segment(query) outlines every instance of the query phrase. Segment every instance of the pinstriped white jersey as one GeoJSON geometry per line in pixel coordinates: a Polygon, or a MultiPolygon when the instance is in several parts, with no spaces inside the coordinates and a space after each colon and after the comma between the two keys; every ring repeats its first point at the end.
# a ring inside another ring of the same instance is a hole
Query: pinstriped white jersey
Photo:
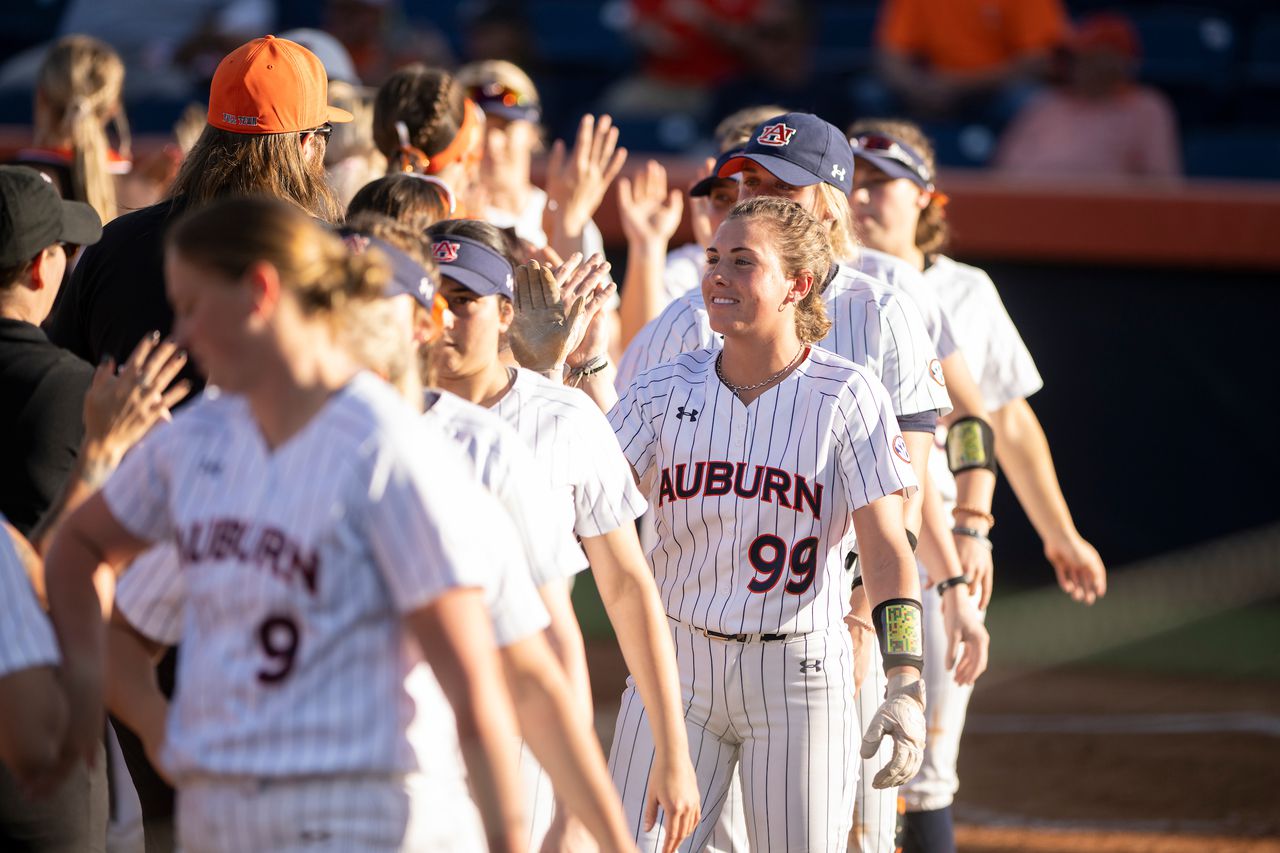
{"type": "Polygon", "coordinates": [[[37,667],[57,665],[60,661],[59,649],[50,623],[39,605],[33,588],[10,537],[0,530],[0,677],[37,667]]]}
{"type": "Polygon", "coordinates": [[[648,554],[669,616],[687,624],[724,633],[785,633],[815,631],[838,625],[848,610],[848,587],[843,560],[853,540],[852,511],[886,495],[916,486],[905,447],[883,386],[869,370],[816,347],[788,377],[746,407],[715,375],[716,349],[685,353],[643,374],[610,412],[610,420],[627,457],[641,478],[653,509],[657,542],[648,554]]]}
{"type": "MultiPolygon", "coordinates": [[[[832,329],[819,346],[872,370],[889,392],[892,410],[897,415],[908,415],[935,409],[944,414],[952,409],[941,369],[930,335],[909,295],[846,264],[840,264],[823,294],[832,329]]],[[[641,330],[629,345],[619,365],[617,383],[621,393],[643,372],[654,365],[669,361],[682,352],[721,345],[720,336],[712,332],[700,288],[672,304],[641,330]]]]}
{"type": "MultiPolygon", "coordinates": [[[[1043,387],[1043,381],[1031,355],[1008,313],[993,282],[985,272],[975,267],[959,263],[945,256],[938,256],[924,274],[925,283],[934,293],[944,309],[955,321],[957,334],[968,365],[981,392],[986,409],[993,412],[1013,401],[1029,397],[1043,387]]],[[[946,453],[932,453],[930,457],[930,472],[945,501],[955,501],[955,478],[946,466],[946,453]]],[[[938,448],[945,448],[946,428],[939,423],[935,437],[938,448]]]]}
{"type": "Polygon", "coordinates": [[[945,359],[959,348],[949,315],[943,308],[937,296],[926,283],[920,271],[906,261],[888,253],[862,246],[853,264],[859,271],[901,290],[909,295],[919,311],[939,359],[945,359]]]}
{"type": "Polygon", "coordinates": [[[339,390],[302,429],[274,451],[267,448],[243,398],[208,394],[136,446],[102,491],[112,514],[138,538],[175,543],[186,591],[181,659],[183,674],[170,715],[165,763],[179,777],[192,772],[261,776],[411,771],[419,764],[405,734],[419,709],[405,688],[405,678],[421,658],[400,617],[459,587],[490,588],[496,565],[514,573],[521,562],[514,532],[494,499],[483,490],[453,442],[421,421],[383,382],[363,373],[339,390]]]}
{"type": "MultiPolygon", "coordinates": [[[[645,499],[634,482],[626,459],[622,456],[607,419],[584,392],[555,383],[531,371],[516,368],[513,386],[491,409],[511,425],[533,450],[533,455],[551,489],[551,502],[559,527],[569,529],[581,537],[600,536],[632,522],[646,511],[645,499]]],[[[579,568],[587,566],[584,554],[579,568]]]]}
{"type": "Polygon", "coordinates": [[[582,553],[571,528],[555,524],[547,483],[528,445],[514,429],[497,414],[445,391],[433,389],[426,392],[425,419],[458,442],[474,464],[478,478],[498,499],[510,517],[520,537],[533,581],[537,587],[572,576],[582,569],[582,553]]]}

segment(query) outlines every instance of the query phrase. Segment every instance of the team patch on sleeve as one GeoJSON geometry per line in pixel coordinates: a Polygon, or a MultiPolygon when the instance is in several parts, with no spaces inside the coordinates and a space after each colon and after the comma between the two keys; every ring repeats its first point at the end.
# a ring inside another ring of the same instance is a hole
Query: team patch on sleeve
{"type": "Polygon", "coordinates": [[[920,609],[906,604],[888,604],[883,612],[885,651],[889,654],[902,654],[914,656],[922,656],[922,634],[920,620],[920,609]]]}
{"type": "Polygon", "coordinates": [[[909,464],[912,461],[904,439],[900,434],[892,440],[892,445],[894,453],[901,459],[909,464]]]}
{"type": "Polygon", "coordinates": [[[929,372],[932,379],[940,386],[945,387],[946,385],[943,368],[939,360],[935,358],[929,362],[929,372]]]}

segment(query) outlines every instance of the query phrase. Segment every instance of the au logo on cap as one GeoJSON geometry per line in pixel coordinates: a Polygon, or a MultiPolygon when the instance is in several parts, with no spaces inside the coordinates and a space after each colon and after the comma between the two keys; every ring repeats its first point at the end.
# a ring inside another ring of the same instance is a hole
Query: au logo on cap
{"type": "Polygon", "coordinates": [[[457,260],[460,244],[456,242],[446,241],[440,241],[433,244],[433,256],[437,261],[446,262],[453,262],[457,260]]]}
{"type": "Polygon", "coordinates": [[[763,126],[756,141],[763,145],[779,147],[786,146],[791,140],[797,130],[781,122],[763,126]]]}

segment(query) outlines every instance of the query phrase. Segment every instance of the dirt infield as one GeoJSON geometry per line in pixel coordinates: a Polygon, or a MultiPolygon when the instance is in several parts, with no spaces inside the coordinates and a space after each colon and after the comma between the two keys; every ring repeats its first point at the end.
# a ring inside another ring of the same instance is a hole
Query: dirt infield
{"type": "MultiPolygon", "coordinates": [[[[964,853],[1037,853],[1087,851],[1098,853],[1280,851],[1280,681],[1245,682],[1130,673],[1096,668],[988,672],[976,689],[960,756],[961,790],[956,804],[958,844],[964,853]]],[[[610,643],[593,643],[588,650],[600,718],[611,718],[627,669],[610,643]]]]}

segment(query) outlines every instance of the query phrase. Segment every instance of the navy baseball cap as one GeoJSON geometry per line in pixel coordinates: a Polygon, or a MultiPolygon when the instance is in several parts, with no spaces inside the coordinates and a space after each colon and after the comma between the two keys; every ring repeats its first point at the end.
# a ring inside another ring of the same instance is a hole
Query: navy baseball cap
{"type": "Polygon", "coordinates": [[[766,120],[753,131],[753,136],[737,157],[732,157],[717,171],[718,177],[728,177],[741,171],[748,160],[755,162],[786,183],[801,187],[823,182],[833,185],[846,194],[851,193],[854,164],[851,148],[845,135],[836,127],[813,114],[792,112],[766,120]]]}
{"type": "Polygon", "coordinates": [[[729,177],[721,177],[719,173],[729,160],[742,155],[743,149],[737,148],[724,152],[717,158],[710,175],[700,180],[691,187],[689,193],[690,197],[698,197],[709,196],[718,182],[733,179],[729,177]]]}
{"type": "Polygon", "coordinates": [[[381,252],[387,259],[391,268],[392,276],[382,296],[388,298],[407,294],[428,310],[432,309],[436,291],[435,281],[424,267],[404,252],[382,240],[349,228],[341,228],[338,233],[353,254],[362,254],[372,247],[381,252]]]}
{"type": "Polygon", "coordinates": [[[924,157],[913,147],[899,138],[886,133],[868,132],[849,138],[853,157],[862,159],[893,178],[904,178],[913,182],[922,189],[929,191],[934,190],[933,175],[924,157]]]}
{"type": "Polygon", "coordinates": [[[433,257],[439,266],[440,275],[451,278],[479,296],[499,295],[513,300],[513,269],[506,257],[482,242],[460,235],[442,235],[433,237],[433,257]]]}

